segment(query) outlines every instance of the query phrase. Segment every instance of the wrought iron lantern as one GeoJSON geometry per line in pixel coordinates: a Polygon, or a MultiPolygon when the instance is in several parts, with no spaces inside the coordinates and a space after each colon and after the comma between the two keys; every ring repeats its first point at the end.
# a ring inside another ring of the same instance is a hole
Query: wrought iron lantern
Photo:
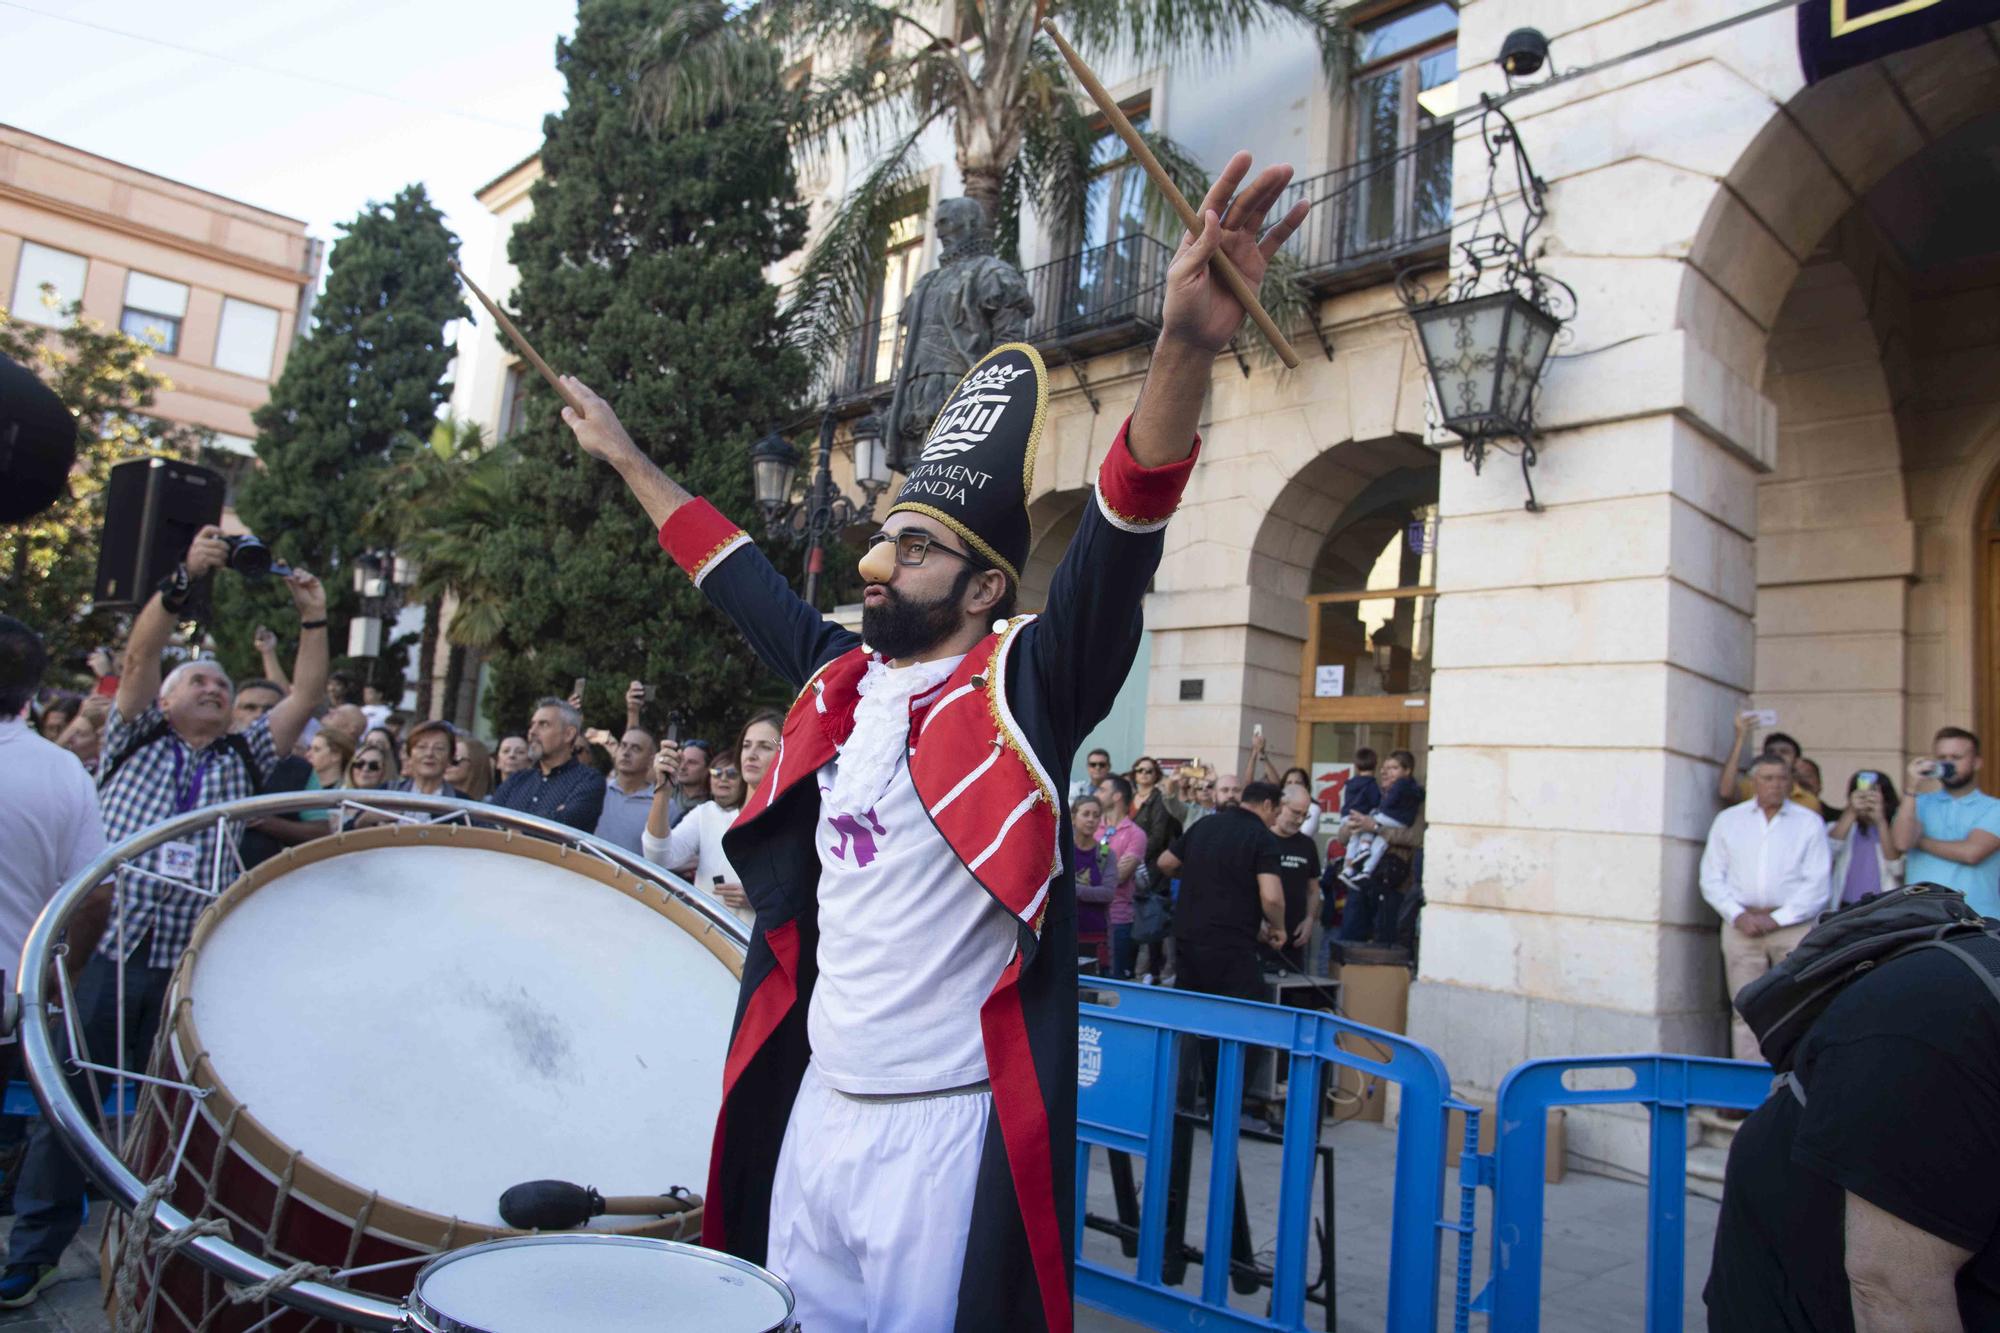
{"type": "Polygon", "coordinates": [[[871,499],[886,490],[891,480],[891,467],[885,442],[884,421],[872,410],[856,420],[850,429],[853,443],[853,464],[856,483],[871,499]]]}
{"type": "Polygon", "coordinates": [[[1535,174],[1514,124],[1491,97],[1483,99],[1480,128],[1488,159],[1487,189],[1468,236],[1453,247],[1452,275],[1434,292],[1414,270],[1398,275],[1399,290],[1416,329],[1442,425],[1463,439],[1465,456],[1479,471],[1489,448],[1519,454],[1530,512],[1539,511],[1529,470],[1536,462],[1534,411],[1537,388],[1552,347],[1575,312],[1575,294],[1568,285],[1539,271],[1530,242],[1546,216],[1545,183],[1535,174]],[[1513,167],[1514,185],[1504,210],[1497,182],[1504,161],[1513,167]],[[1519,213],[1519,231],[1509,231],[1507,210],[1519,213]],[[1520,441],[1518,452],[1498,442],[1509,438],[1520,441]]]}
{"type": "Polygon", "coordinates": [[[800,458],[798,450],[774,428],[752,445],[749,454],[752,470],[753,491],[757,503],[769,522],[789,504],[800,458]]]}

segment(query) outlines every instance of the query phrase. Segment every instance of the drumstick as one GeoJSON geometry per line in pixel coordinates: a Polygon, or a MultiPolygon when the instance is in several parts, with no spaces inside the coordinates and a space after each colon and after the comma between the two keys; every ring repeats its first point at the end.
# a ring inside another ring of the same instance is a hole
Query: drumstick
{"type": "Polygon", "coordinates": [[[500,1197],[499,1213],[508,1226],[523,1230],[570,1230],[599,1215],[635,1216],[668,1215],[686,1212],[701,1206],[701,1197],[681,1189],[658,1195],[604,1197],[594,1188],[558,1180],[538,1180],[510,1186],[500,1197]]]}
{"type": "MultiPolygon", "coordinates": [[[[1173,207],[1190,234],[1200,235],[1203,223],[1110,94],[1050,20],[1042,19],[1039,26],[1050,36],[1074,73],[1155,185],[1173,207]]],[[[1299,356],[1259,300],[1254,289],[1228,256],[1217,248],[1210,261],[1214,271],[1248,313],[1288,368],[1298,368],[1299,356]]]]}
{"type": "Polygon", "coordinates": [[[450,267],[484,307],[491,313],[512,343],[558,394],[564,402],[581,416],[586,414],[584,407],[562,384],[555,373],[522,334],[508,316],[478,286],[455,261],[450,261],[450,267]]]}

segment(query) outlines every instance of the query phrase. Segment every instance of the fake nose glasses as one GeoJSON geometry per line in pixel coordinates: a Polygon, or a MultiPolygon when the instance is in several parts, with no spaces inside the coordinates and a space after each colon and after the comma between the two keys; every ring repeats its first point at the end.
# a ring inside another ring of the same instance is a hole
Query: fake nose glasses
{"type": "Polygon", "coordinates": [[[865,582],[887,584],[893,578],[896,567],[896,543],[892,540],[882,540],[871,545],[857,564],[857,570],[865,582]]]}

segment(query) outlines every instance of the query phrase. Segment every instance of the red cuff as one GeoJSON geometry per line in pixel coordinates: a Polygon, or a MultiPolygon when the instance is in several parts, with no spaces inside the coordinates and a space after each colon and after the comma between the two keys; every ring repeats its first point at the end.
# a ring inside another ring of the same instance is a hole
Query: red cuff
{"type": "Polygon", "coordinates": [[[698,586],[709,571],[736,548],[749,542],[747,534],[704,499],[695,499],[680,506],[659,529],[658,542],[698,586]]]}
{"type": "Polygon", "coordinates": [[[1114,525],[1129,532],[1151,532],[1163,527],[1177,507],[1199,454],[1200,440],[1198,435],[1187,459],[1153,468],[1141,466],[1129,451],[1128,436],[1131,423],[1129,416],[1121,427],[1099,472],[1097,494],[1100,509],[1114,525]]]}

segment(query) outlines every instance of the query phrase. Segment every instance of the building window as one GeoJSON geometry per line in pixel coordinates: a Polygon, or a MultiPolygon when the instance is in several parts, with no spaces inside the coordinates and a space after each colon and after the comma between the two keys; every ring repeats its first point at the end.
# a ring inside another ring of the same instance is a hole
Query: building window
{"type": "Polygon", "coordinates": [[[506,369],[503,381],[503,392],[496,440],[506,440],[524,425],[528,385],[528,380],[523,364],[516,362],[506,369]]]}
{"type": "Polygon", "coordinates": [[[154,344],[164,355],[177,355],[190,290],[186,285],[131,271],[127,278],[121,327],[129,336],[154,344]]]}
{"type": "Polygon", "coordinates": [[[1449,231],[1451,220],[1451,115],[1457,107],[1456,36],[1459,18],[1454,4],[1437,2],[1406,8],[1364,27],[1360,32],[1359,67],[1349,103],[1354,124],[1353,157],[1363,175],[1357,180],[1348,241],[1350,252],[1391,248],[1449,231]],[[1367,172],[1370,161],[1383,163],[1379,172],[1367,172]]]}
{"type": "MultiPolygon", "coordinates": [[[[1143,203],[1146,180],[1143,170],[1132,158],[1122,138],[1107,124],[1100,124],[1092,146],[1083,243],[1084,248],[1106,245],[1144,231],[1143,203]]],[[[1143,97],[1121,107],[1136,130],[1145,131],[1150,128],[1150,100],[1143,97]]]]}
{"type": "Polygon", "coordinates": [[[68,323],[65,310],[82,299],[88,263],[85,257],[31,242],[24,242],[21,250],[10,311],[17,319],[53,327],[68,323]],[[49,304],[45,286],[53,289],[54,307],[49,304]]]}
{"type": "Polygon", "coordinates": [[[898,367],[899,317],[919,275],[925,243],[925,224],[928,208],[927,196],[919,196],[908,210],[890,225],[883,264],[871,302],[870,326],[874,336],[856,351],[870,360],[854,383],[865,385],[888,382],[895,377],[898,367]]]}
{"type": "Polygon", "coordinates": [[[232,298],[224,298],[214,359],[217,368],[263,380],[270,379],[276,344],[280,315],[275,309],[232,298]]]}

